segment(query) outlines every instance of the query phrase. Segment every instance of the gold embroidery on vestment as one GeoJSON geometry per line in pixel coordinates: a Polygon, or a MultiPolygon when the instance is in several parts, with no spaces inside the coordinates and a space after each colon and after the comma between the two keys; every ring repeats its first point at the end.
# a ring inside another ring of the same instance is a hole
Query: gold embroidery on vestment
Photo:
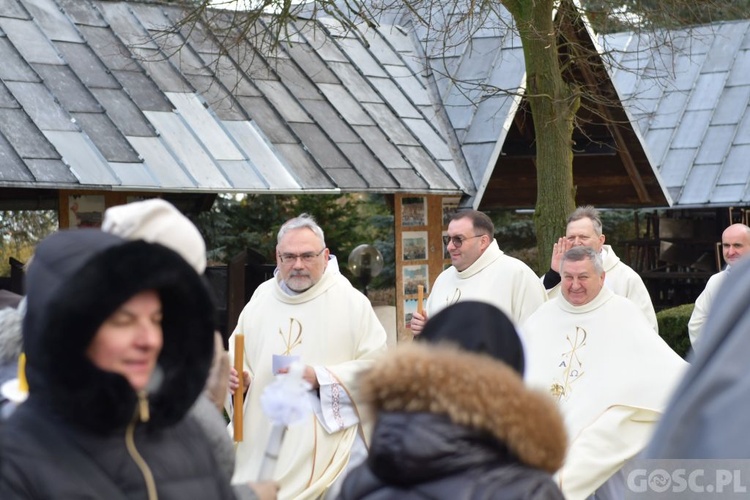
{"type": "Polygon", "coordinates": [[[584,375],[583,364],[578,355],[578,350],[585,346],[587,337],[586,329],[576,326],[575,337],[572,341],[569,335],[565,337],[571,347],[569,351],[562,353],[563,360],[558,366],[564,368],[563,373],[562,382],[553,382],[550,388],[550,393],[556,400],[561,401],[570,395],[572,384],[584,375]]]}
{"type": "Polygon", "coordinates": [[[279,333],[285,344],[285,349],[282,355],[291,355],[292,349],[302,343],[302,326],[300,321],[290,317],[289,324],[289,328],[286,334],[279,327],[279,333]]]}

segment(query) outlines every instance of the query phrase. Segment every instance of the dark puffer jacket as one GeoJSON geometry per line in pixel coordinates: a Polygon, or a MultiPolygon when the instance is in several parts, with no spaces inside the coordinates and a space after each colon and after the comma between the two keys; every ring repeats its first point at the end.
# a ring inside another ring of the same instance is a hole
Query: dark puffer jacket
{"type": "Polygon", "coordinates": [[[114,498],[103,492],[109,488],[122,493],[121,498],[143,499],[155,497],[147,492],[151,474],[159,499],[209,498],[214,499],[234,498],[231,488],[219,470],[203,433],[193,420],[183,418],[202,391],[213,353],[214,310],[211,296],[201,277],[176,253],[160,245],[127,240],[96,230],[58,231],[39,244],[26,277],[27,307],[23,328],[30,395],[0,430],[0,498],[114,498]],[[163,346],[159,356],[156,382],[146,396],[139,397],[123,376],[98,369],[84,353],[104,320],[132,296],[147,289],[157,289],[162,303],[163,346]],[[126,442],[132,436],[131,451],[126,442]]]}
{"type": "Polygon", "coordinates": [[[563,463],[566,441],[562,420],[553,402],[547,396],[527,390],[517,373],[507,366],[487,356],[460,351],[455,347],[414,343],[397,348],[362,377],[362,390],[377,416],[368,460],[349,474],[342,487],[339,500],[418,499],[563,499],[562,495],[550,476],[563,463]]]}

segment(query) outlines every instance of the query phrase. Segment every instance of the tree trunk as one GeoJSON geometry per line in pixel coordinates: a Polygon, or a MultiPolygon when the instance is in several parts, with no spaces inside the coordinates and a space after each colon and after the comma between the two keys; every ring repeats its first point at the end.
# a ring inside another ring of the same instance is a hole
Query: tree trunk
{"type": "Polygon", "coordinates": [[[539,258],[539,268],[543,271],[549,268],[553,245],[565,232],[566,218],[575,208],[575,187],[573,181],[573,162],[572,139],[574,127],[574,118],[580,103],[578,92],[562,79],[555,27],[553,21],[553,2],[546,0],[529,1],[525,0],[512,1],[503,2],[513,16],[518,28],[523,48],[527,75],[526,96],[529,102],[535,128],[536,146],[537,194],[535,220],[539,258]]]}

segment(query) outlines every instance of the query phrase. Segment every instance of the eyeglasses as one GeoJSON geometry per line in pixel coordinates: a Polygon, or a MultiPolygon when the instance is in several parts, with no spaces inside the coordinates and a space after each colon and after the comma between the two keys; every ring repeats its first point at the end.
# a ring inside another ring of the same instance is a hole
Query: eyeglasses
{"type": "Polygon", "coordinates": [[[313,262],[325,249],[324,247],[322,250],[316,253],[312,252],[308,252],[300,254],[284,253],[278,253],[280,259],[283,264],[293,264],[299,259],[305,264],[309,264],[313,262]]]}
{"type": "Polygon", "coordinates": [[[453,237],[447,236],[443,236],[443,242],[446,247],[451,241],[455,248],[460,248],[464,241],[475,238],[479,238],[484,235],[476,235],[469,237],[463,238],[455,236],[453,237]]]}

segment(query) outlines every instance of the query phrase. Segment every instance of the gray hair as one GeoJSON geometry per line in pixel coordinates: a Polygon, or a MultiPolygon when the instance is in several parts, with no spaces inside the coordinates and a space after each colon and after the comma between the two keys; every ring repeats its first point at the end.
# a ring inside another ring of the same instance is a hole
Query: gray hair
{"type": "Polygon", "coordinates": [[[600,277],[604,271],[601,254],[590,247],[584,246],[575,246],[566,252],[563,256],[560,266],[561,271],[566,261],[575,262],[579,262],[588,259],[593,263],[596,274],[600,277]]]}
{"type": "Polygon", "coordinates": [[[597,236],[602,236],[602,224],[599,212],[596,208],[590,205],[585,205],[577,208],[567,219],[567,224],[585,218],[589,218],[592,222],[594,230],[597,236]]]}
{"type": "Polygon", "coordinates": [[[298,216],[289,220],[282,225],[278,232],[277,239],[277,245],[280,244],[283,237],[288,231],[305,228],[311,230],[320,240],[324,247],[326,246],[324,237],[324,233],[321,227],[316,222],[312,216],[306,213],[303,213],[298,216]]]}

